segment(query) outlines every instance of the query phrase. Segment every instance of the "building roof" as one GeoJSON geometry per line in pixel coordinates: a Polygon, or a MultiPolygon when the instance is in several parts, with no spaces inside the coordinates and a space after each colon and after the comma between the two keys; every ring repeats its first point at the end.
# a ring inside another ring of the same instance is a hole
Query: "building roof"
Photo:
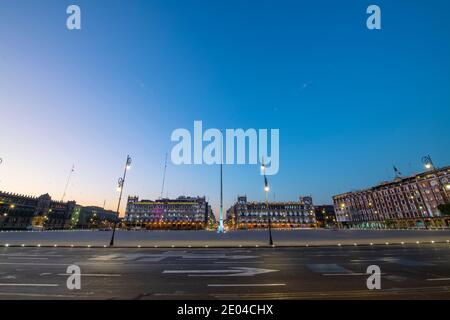
{"type": "Polygon", "coordinates": [[[421,179],[433,176],[436,173],[446,172],[450,173],[450,166],[446,166],[432,171],[426,171],[408,176],[404,177],[397,177],[391,181],[386,181],[378,184],[372,187],[351,191],[333,196],[333,198],[338,197],[345,197],[345,196],[357,193],[369,192],[377,190],[382,188],[389,187],[404,183],[409,183],[418,179],[421,179]]]}

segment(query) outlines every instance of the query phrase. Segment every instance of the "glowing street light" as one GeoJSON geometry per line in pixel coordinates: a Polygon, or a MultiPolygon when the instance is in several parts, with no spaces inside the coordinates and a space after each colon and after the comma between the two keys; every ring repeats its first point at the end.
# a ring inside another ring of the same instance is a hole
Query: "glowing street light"
{"type": "Polygon", "coordinates": [[[123,178],[119,178],[118,181],[117,190],[116,188],[117,192],[121,192],[123,188],[123,184],[124,184],[123,178]]]}
{"type": "Polygon", "coordinates": [[[120,192],[119,197],[117,209],[117,216],[115,220],[114,221],[113,230],[110,242],[110,246],[114,246],[114,240],[116,227],[119,216],[120,205],[125,181],[127,172],[131,167],[132,160],[130,156],[128,154],[127,157],[125,165],[124,172],[124,173],[122,178],[119,178],[118,183],[117,191],[119,191],[120,192]]]}
{"type": "Polygon", "coordinates": [[[450,190],[450,185],[447,180],[448,179],[443,178],[442,181],[439,177],[437,173],[438,169],[434,165],[430,155],[429,155],[422,157],[422,162],[427,170],[429,170],[436,174],[435,175],[439,184],[440,187],[448,201],[449,197],[447,193],[448,190],[450,190]]]}
{"type": "Polygon", "coordinates": [[[422,162],[424,165],[426,169],[431,170],[429,169],[433,169],[435,168],[430,155],[429,155],[422,157],[422,162]]]}

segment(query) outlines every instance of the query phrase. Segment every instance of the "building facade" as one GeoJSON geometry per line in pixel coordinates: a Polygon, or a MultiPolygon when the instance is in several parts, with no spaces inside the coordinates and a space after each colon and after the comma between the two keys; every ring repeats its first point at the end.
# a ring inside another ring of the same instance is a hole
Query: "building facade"
{"type": "Polygon", "coordinates": [[[71,221],[73,228],[82,229],[110,229],[113,223],[118,220],[117,213],[110,210],[106,210],[103,208],[95,206],[80,206],[76,208],[72,216],[71,221]]]}
{"type": "Polygon", "coordinates": [[[383,183],[368,189],[337,195],[333,197],[334,206],[339,227],[374,228],[378,229],[391,228],[448,228],[450,224],[450,217],[442,214],[437,206],[449,203],[450,175],[450,167],[440,168],[407,177],[399,177],[392,181],[383,183]]]}
{"type": "Polygon", "coordinates": [[[37,197],[4,192],[0,192],[0,230],[61,230],[85,228],[108,228],[117,218],[117,213],[97,207],[77,205],[75,201],[62,202],[53,200],[48,193],[37,197]]]}
{"type": "Polygon", "coordinates": [[[31,230],[54,229],[66,229],[70,228],[70,220],[76,205],[74,201],[65,202],[53,201],[49,195],[45,194],[38,197],[16,194],[4,192],[0,192],[0,229],[7,230],[31,230]]]}
{"type": "Polygon", "coordinates": [[[161,229],[168,230],[168,229],[177,230],[182,229],[187,230],[194,229],[203,229],[207,228],[212,213],[211,208],[204,197],[187,197],[181,196],[175,199],[162,199],[154,201],[150,200],[140,200],[135,196],[129,196],[127,202],[126,213],[123,222],[127,227],[132,228],[161,229]]]}
{"type": "Polygon", "coordinates": [[[336,214],[335,213],[334,206],[332,205],[315,205],[314,207],[317,226],[317,227],[324,228],[333,228],[337,226],[336,214]]]}
{"type": "Polygon", "coordinates": [[[237,201],[227,212],[226,223],[228,228],[237,229],[267,228],[269,223],[269,216],[270,218],[271,227],[276,228],[307,228],[316,227],[316,223],[313,204],[312,197],[300,197],[298,202],[269,202],[267,206],[265,202],[248,202],[246,196],[238,196],[237,201]]]}

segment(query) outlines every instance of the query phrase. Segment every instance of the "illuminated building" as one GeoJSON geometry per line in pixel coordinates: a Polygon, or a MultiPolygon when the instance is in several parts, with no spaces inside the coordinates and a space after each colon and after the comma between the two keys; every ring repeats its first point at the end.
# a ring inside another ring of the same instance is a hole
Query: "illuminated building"
{"type": "Polygon", "coordinates": [[[106,210],[98,207],[86,207],[77,205],[75,201],[62,202],[53,200],[48,193],[37,197],[4,192],[0,192],[0,230],[60,230],[82,228],[108,227],[110,222],[118,218],[115,212],[106,210]]]}
{"type": "Polygon", "coordinates": [[[72,213],[76,206],[75,201],[64,202],[54,201],[51,199],[50,195],[46,194],[36,197],[16,194],[4,192],[0,192],[0,229],[19,230],[64,229],[70,228],[70,221],[72,213]]]}
{"type": "Polygon", "coordinates": [[[125,217],[123,222],[127,227],[132,228],[161,229],[205,229],[211,217],[211,208],[204,197],[187,197],[181,196],[175,199],[143,200],[139,200],[138,196],[128,197],[125,217]]]}
{"type": "Polygon", "coordinates": [[[368,189],[341,194],[333,197],[337,220],[339,227],[370,228],[382,229],[387,228],[407,228],[450,227],[450,217],[442,215],[439,209],[439,205],[449,203],[448,188],[450,177],[450,167],[441,168],[406,177],[398,177],[393,181],[383,183],[368,189]]]}
{"type": "Polygon", "coordinates": [[[316,227],[316,223],[313,202],[311,197],[300,197],[298,202],[269,202],[267,207],[266,202],[248,202],[246,196],[238,196],[237,202],[227,211],[227,224],[229,228],[240,229],[267,228],[270,214],[271,228],[305,228],[316,227]]]}

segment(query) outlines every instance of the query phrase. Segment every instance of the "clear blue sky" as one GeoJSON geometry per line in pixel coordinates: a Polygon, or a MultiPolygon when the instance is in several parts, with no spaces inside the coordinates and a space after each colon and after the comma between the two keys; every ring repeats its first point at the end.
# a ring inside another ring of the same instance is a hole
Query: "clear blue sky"
{"type": "MultiPolygon", "coordinates": [[[[159,196],[165,152],[171,151],[170,135],[175,128],[192,128],[194,120],[202,120],[205,128],[280,128],[280,172],[270,178],[272,200],[295,200],[300,194],[311,194],[317,203],[331,203],[331,195],[369,186],[393,177],[393,163],[405,174],[421,171],[420,156],[430,153],[436,165],[450,165],[449,130],[450,104],[450,2],[445,0],[415,1],[352,1],[196,0],[124,1],[0,0],[0,155],[5,161],[0,167],[0,189],[38,195],[48,191],[55,199],[61,196],[72,163],[76,168],[67,196],[84,204],[102,205],[105,199],[109,208],[114,208],[117,200],[115,186],[128,152],[133,158],[133,170],[129,172],[125,193],[153,199],[159,196]],[[68,31],[65,26],[68,4],[78,4],[82,11],[82,31],[68,31]],[[382,31],[369,31],[365,25],[368,4],[378,4],[382,10],[382,31]]],[[[219,196],[219,168],[215,166],[174,166],[169,163],[165,190],[172,197],[182,194],[207,195],[217,212],[219,196]]],[[[263,199],[262,180],[257,166],[225,166],[225,208],[233,202],[237,194],[247,194],[250,199],[263,199]]]]}

